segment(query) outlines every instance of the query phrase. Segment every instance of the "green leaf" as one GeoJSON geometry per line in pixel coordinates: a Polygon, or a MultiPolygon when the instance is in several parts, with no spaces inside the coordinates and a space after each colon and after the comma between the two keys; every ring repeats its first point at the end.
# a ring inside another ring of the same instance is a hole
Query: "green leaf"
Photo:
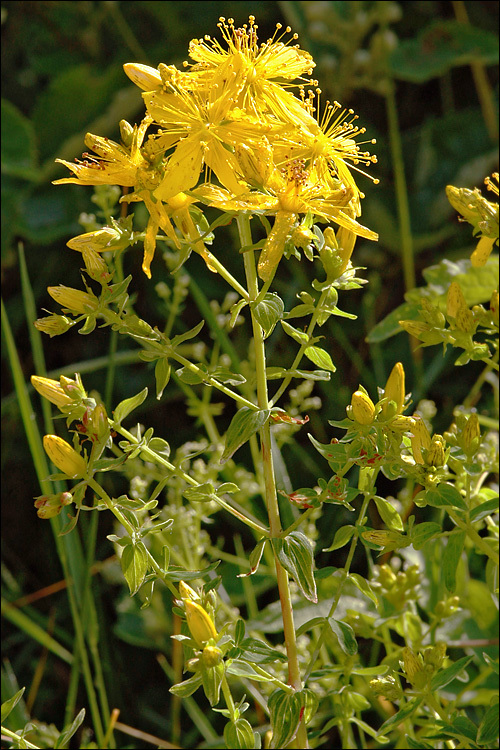
{"type": "Polygon", "coordinates": [[[480,724],[477,735],[477,743],[489,747],[493,747],[496,742],[498,742],[499,728],[499,711],[498,702],[488,708],[480,724]]]}
{"type": "Polygon", "coordinates": [[[355,531],[355,526],[351,525],[346,525],[337,530],[333,541],[331,545],[327,548],[322,550],[323,552],[327,552],[342,548],[344,546],[349,542],[353,535],[355,531]]]}
{"type": "Polygon", "coordinates": [[[226,435],[224,452],[220,460],[221,464],[225,463],[242,445],[248,441],[250,437],[263,427],[269,417],[270,410],[254,410],[247,407],[242,407],[235,415],[230,424],[226,435]]]}
{"type": "Polygon", "coordinates": [[[367,343],[379,343],[403,331],[399,324],[398,320],[419,320],[421,307],[420,303],[421,297],[426,297],[444,313],[446,309],[446,295],[452,281],[459,283],[464,295],[466,302],[469,307],[489,301],[493,290],[497,288],[498,270],[498,256],[491,256],[486,265],[479,268],[472,267],[469,259],[453,262],[446,259],[442,261],[437,265],[429,267],[422,272],[428,286],[419,287],[409,291],[405,296],[407,301],[394,310],[374,327],[366,338],[367,343]]]}
{"type": "Polygon", "coordinates": [[[444,74],[453,67],[466,65],[476,62],[486,65],[498,63],[498,38],[493,32],[477,28],[471,25],[453,20],[439,20],[430,24],[420,32],[417,38],[404,40],[399,43],[390,56],[390,69],[393,76],[397,79],[418,83],[422,83],[444,74]]]}
{"type": "Polygon", "coordinates": [[[215,491],[211,482],[207,482],[194,487],[190,487],[185,489],[182,494],[191,502],[208,502],[215,497],[215,491]]]}
{"type": "Polygon", "coordinates": [[[385,734],[389,730],[403,722],[407,718],[412,715],[415,710],[419,707],[423,700],[423,697],[415,697],[401,707],[399,711],[384,722],[378,731],[378,736],[385,734]]]}
{"type": "Polygon", "coordinates": [[[201,686],[202,682],[202,675],[198,672],[188,679],[171,687],[169,690],[170,693],[177,695],[183,698],[189,697],[201,686]]]}
{"type": "Polygon", "coordinates": [[[253,731],[250,723],[243,717],[239,717],[236,721],[227,723],[224,728],[224,740],[227,748],[233,748],[236,750],[252,750],[255,746],[255,740],[253,731]]]}
{"type": "Polygon", "coordinates": [[[269,646],[264,642],[258,639],[248,637],[243,640],[240,645],[243,650],[245,661],[262,664],[269,663],[275,663],[278,661],[286,662],[287,658],[285,654],[269,646]]]}
{"type": "Polygon", "coordinates": [[[73,721],[62,730],[55,744],[55,748],[65,747],[70,739],[76,733],[83,721],[85,717],[85,710],[86,709],[82,708],[73,721]]]}
{"type": "Polygon", "coordinates": [[[269,682],[273,679],[270,675],[266,676],[262,675],[255,671],[252,665],[240,660],[236,659],[226,667],[226,672],[236,676],[262,682],[269,682]]]}
{"type": "Polygon", "coordinates": [[[283,538],[271,539],[274,550],[281,564],[293,578],[306,598],[315,603],[317,602],[317,597],[316,584],[313,572],[314,561],[313,552],[313,548],[308,538],[302,532],[294,531],[283,538]]]}
{"type": "Polygon", "coordinates": [[[308,346],[305,350],[305,356],[316,365],[327,371],[335,372],[336,368],[328,352],[319,347],[313,346],[308,346]]]}
{"type": "Polygon", "coordinates": [[[203,327],[204,325],[204,321],[200,321],[196,326],[182,334],[176,335],[170,342],[172,347],[175,348],[185,341],[196,337],[203,327]]]}
{"type": "Polygon", "coordinates": [[[258,569],[265,545],[268,540],[267,538],[262,538],[256,545],[253,549],[249,556],[250,571],[247,573],[240,574],[236,577],[247,577],[254,574],[258,569]]]}
{"type": "Polygon", "coordinates": [[[411,534],[411,542],[415,550],[420,550],[427,541],[442,532],[441,526],[437,523],[433,522],[423,522],[413,527],[411,534]]]}
{"type": "Polygon", "coordinates": [[[498,512],[499,504],[499,499],[497,494],[495,497],[488,500],[484,502],[472,510],[469,515],[470,522],[477,522],[487,517],[493,513],[498,512]]]}
{"type": "Polygon", "coordinates": [[[281,319],[281,324],[284,330],[287,335],[291,336],[295,341],[301,345],[303,344],[307,344],[309,340],[309,336],[305,333],[295,328],[286,322],[281,319]]]}
{"type": "Polygon", "coordinates": [[[148,567],[148,556],[147,551],[143,543],[139,541],[135,544],[130,544],[124,547],[120,561],[122,570],[132,596],[138,591],[144,580],[148,567]]]}
{"type": "Polygon", "coordinates": [[[462,672],[471,661],[473,657],[464,657],[452,664],[452,665],[438,672],[431,680],[431,690],[434,691],[438,690],[446,686],[462,672]]]}
{"type": "Polygon", "coordinates": [[[148,394],[148,388],[146,387],[141,392],[130,398],[124,400],[118,404],[113,413],[113,420],[119,424],[136,408],[144,402],[148,394]]]}
{"type": "Polygon", "coordinates": [[[203,658],[200,659],[201,667],[202,685],[206,696],[209,702],[212,707],[218,704],[220,699],[220,693],[222,681],[224,674],[224,664],[220,664],[214,667],[206,667],[203,662],[203,658]]]}
{"type": "Polygon", "coordinates": [[[196,385],[205,381],[209,375],[207,366],[203,364],[198,364],[197,366],[198,372],[194,371],[187,367],[178,368],[175,373],[183,383],[191,385],[196,385]]]}
{"type": "Polygon", "coordinates": [[[252,306],[253,313],[257,321],[263,330],[264,338],[270,336],[277,322],[282,319],[284,310],[284,304],[282,299],[275,293],[267,293],[263,300],[252,306]]]}
{"type": "Polygon", "coordinates": [[[286,747],[296,735],[301,719],[301,712],[303,705],[303,697],[301,693],[288,693],[280,689],[276,689],[271,695],[268,700],[268,707],[273,734],[269,747],[276,750],[286,747]]]}
{"type": "Polygon", "coordinates": [[[388,528],[397,531],[404,531],[404,525],[399,514],[392,504],[387,500],[378,496],[374,496],[374,499],[381,518],[388,528]]]}
{"type": "Polygon", "coordinates": [[[341,649],[346,655],[351,656],[355,655],[358,651],[358,647],[352,627],[346,623],[329,616],[328,623],[332,631],[337,637],[341,649]]]}
{"type": "Polygon", "coordinates": [[[166,578],[173,582],[188,581],[203,578],[218,567],[220,560],[216,560],[204,569],[194,570],[187,570],[174,565],[170,566],[166,578]]]}
{"type": "Polygon", "coordinates": [[[170,378],[171,368],[167,357],[162,357],[157,360],[155,367],[156,395],[157,400],[159,400],[163,393],[164,389],[168,383],[170,378]]]}
{"type": "Polygon", "coordinates": [[[378,601],[377,597],[368,581],[360,575],[355,573],[350,573],[348,577],[361,592],[377,605],[378,601]]]}
{"type": "Polygon", "coordinates": [[[29,180],[38,180],[37,166],[36,137],[32,123],[9,101],[2,99],[1,104],[1,167],[2,175],[8,175],[29,180]]]}
{"type": "Polygon", "coordinates": [[[1,721],[3,725],[3,723],[14,708],[21,699],[25,691],[25,687],[24,687],[13,696],[1,704],[1,721]]]}
{"type": "Polygon", "coordinates": [[[468,510],[467,506],[460,492],[452,485],[448,483],[443,483],[431,490],[427,490],[425,494],[425,499],[428,504],[434,507],[445,507],[449,506],[461,509],[462,510],[468,510]]]}
{"type": "Polygon", "coordinates": [[[450,592],[454,592],[456,587],[456,572],[458,565],[464,546],[466,532],[455,528],[448,538],[447,544],[444,550],[442,558],[442,563],[443,577],[446,587],[450,592]]]}

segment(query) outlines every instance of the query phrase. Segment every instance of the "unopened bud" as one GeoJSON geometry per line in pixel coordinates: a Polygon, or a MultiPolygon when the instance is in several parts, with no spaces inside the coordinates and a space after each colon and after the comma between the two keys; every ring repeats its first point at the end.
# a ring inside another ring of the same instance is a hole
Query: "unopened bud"
{"type": "Polygon", "coordinates": [[[405,396],[405,375],[404,368],[401,362],[397,362],[394,366],[387,380],[384,391],[384,396],[387,400],[382,407],[382,412],[385,417],[393,416],[402,412],[405,396]],[[394,414],[390,414],[391,409],[390,405],[394,401],[396,405],[396,410],[394,414]]]}
{"type": "Polygon", "coordinates": [[[360,390],[358,390],[352,394],[351,403],[352,411],[352,415],[355,421],[363,425],[369,425],[374,421],[375,415],[375,407],[372,401],[367,394],[360,390]]]}
{"type": "Polygon", "coordinates": [[[34,323],[35,328],[41,332],[48,334],[51,338],[55,336],[60,335],[68,331],[75,323],[73,320],[63,315],[52,314],[43,318],[37,319],[34,323]]]}
{"type": "Polygon", "coordinates": [[[140,88],[145,91],[151,91],[161,87],[162,85],[162,79],[158,70],[146,65],[138,63],[127,63],[123,65],[124,71],[131,81],[140,88]]]}
{"type": "Polygon", "coordinates": [[[421,656],[415,654],[411,648],[405,647],[402,652],[403,658],[403,666],[405,674],[408,680],[414,687],[421,688],[423,687],[426,680],[426,674],[424,671],[423,661],[421,656]]]}
{"type": "Polygon", "coordinates": [[[199,601],[200,599],[199,595],[187,584],[183,581],[179,581],[179,594],[180,598],[184,600],[188,599],[192,601],[199,601]]]}
{"type": "Polygon", "coordinates": [[[493,249],[494,244],[496,240],[485,236],[482,236],[471,256],[470,260],[473,267],[478,268],[485,265],[493,249]]]}
{"type": "Polygon", "coordinates": [[[83,260],[88,274],[92,279],[103,285],[107,284],[111,280],[112,276],[104,259],[95,251],[89,248],[82,249],[83,260]]]}
{"type": "Polygon", "coordinates": [[[300,225],[294,229],[291,236],[291,240],[295,247],[298,247],[303,249],[307,248],[316,237],[312,231],[308,229],[301,225],[300,225]]]}
{"type": "Polygon", "coordinates": [[[418,339],[422,337],[423,334],[430,332],[431,328],[428,324],[419,321],[409,320],[401,320],[397,323],[408,333],[418,339]]]}
{"type": "Polygon", "coordinates": [[[223,654],[220,648],[213,646],[207,646],[203,650],[202,655],[202,659],[204,664],[207,668],[214,667],[220,664],[223,658],[223,654]]]}
{"type": "Polygon", "coordinates": [[[466,454],[471,455],[475,453],[479,445],[481,433],[477,414],[474,411],[469,417],[462,433],[462,442],[463,448],[466,454]]]}
{"type": "Polygon", "coordinates": [[[111,249],[115,249],[116,243],[122,239],[120,233],[113,227],[106,226],[101,229],[79,235],[71,239],[66,243],[68,247],[82,253],[84,249],[90,249],[98,253],[111,249]]]}
{"type": "Polygon", "coordinates": [[[235,145],[235,153],[241,173],[245,180],[252,184],[260,186],[265,186],[271,173],[273,166],[272,150],[268,141],[264,138],[261,142],[251,147],[243,143],[239,143],[235,145]]]}
{"type": "Polygon", "coordinates": [[[414,459],[416,463],[423,465],[424,461],[422,453],[422,449],[428,450],[431,445],[431,437],[423,420],[418,415],[414,415],[415,423],[414,427],[412,429],[411,445],[414,459]]]}
{"type": "Polygon", "coordinates": [[[425,455],[425,465],[439,468],[443,466],[445,462],[445,445],[442,435],[435,434],[432,438],[430,446],[425,455]]]}
{"type": "Polygon", "coordinates": [[[377,679],[370,680],[370,686],[376,695],[381,695],[391,701],[395,701],[401,699],[403,696],[403,692],[397,683],[395,678],[391,676],[388,676],[377,679]]]}
{"type": "Polygon", "coordinates": [[[427,648],[426,648],[423,655],[424,663],[431,666],[435,672],[442,667],[446,653],[447,646],[445,642],[440,642],[435,645],[427,648]]]}
{"type": "Polygon", "coordinates": [[[37,510],[38,517],[45,519],[54,517],[60,513],[63,507],[73,502],[73,498],[70,492],[62,492],[54,495],[39,496],[35,500],[34,505],[37,510]]]}
{"type": "Polygon", "coordinates": [[[82,455],[76,452],[71,445],[61,438],[55,435],[45,435],[43,439],[43,446],[48,456],[57,468],[64,473],[71,477],[82,476],[86,473],[87,465],[85,460],[82,455]]]}
{"type": "Polygon", "coordinates": [[[134,135],[134,127],[124,119],[122,119],[119,124],[121,140],[126,148],[130,148],[132,144],[134,135]]]}
{"type": "Polygon", "coordinates": [[[217,632],[214,624],[210,616],[203,607],[190,599],[186,599],[184,602],[188,627],[193,638],[196,643],[200,648],[204,646],[208,640],[217,638],[217,632]]]}
{"type": "Polygon", "coordinates": [[[73,404],[73,399],[65,392],[59,382],[48,378],[33,375],[31,378],[31,382],[36,391],[42,396],[59,408],[73,404]]]}
{"type": "Polygon", "coordinates": [[[459,310],[463,308],[467,308],[467,304],[460,285],[456,282],[452,282],[447,292],[446,305],[447,314],[451,317],[455,318],[459,310]]]}
{"type": "Polygon", "coordinates": [[[61,285],[57,287],[48,287],[47,291],[54,300],[64,308],[69,309],[72,313],[84,314],[97,310],[98,301],[95,295],[91,294],[72,288],[61,285]]]}

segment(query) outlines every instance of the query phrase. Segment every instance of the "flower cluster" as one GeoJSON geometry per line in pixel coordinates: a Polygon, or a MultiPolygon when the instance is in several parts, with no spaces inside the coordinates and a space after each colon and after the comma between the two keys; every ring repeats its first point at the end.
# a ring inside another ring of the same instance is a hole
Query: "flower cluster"
{"type": "MultiPolygon", "coordinates": [[[[337,102],[321,105],[317,82],[310,78],[314,65],[312,57],[295,43],[295,34],[285,42],[282,37],[292,31],[278,24],[274,36],[261,44],[253,15],[244,26],[237,28],[232,19],[220,19],[219,26],[226,46],[208,36],[190,41],[189,51],[192,63],[184,63],[184,70],[162,64],[157,69],[134,63],[124,65],[125,73],[142,90],[147,113],[139,125],[120,122],[121,143],[88,133],[84,141],[93,154],[86,153],[74,163],[57,160],[70,169],[72,176],[54,181],[58,184],[69,182],[86,185],[119,185],[129,189],[121,202],[143,202],[149,215],[144,238],[143,270],[149,278],[158,235],[180,250],[184,260],[192,250],[202,255],[212,271],[218,270],[200,232],[200,210],[192,204],[200,202],[230,213],[234,211],[275,216],[274,225],[261,252],[258,271],[262,280],[270,281],[283,254],[286,242],[296,235],[306,218],[313,219],[338,224],[336,243],[346,266],[358,235],[375,241],[376,234],[359,223],[361,194],[351,172],[376,160],[355,141],[363,133],[352,110],[343,110],[337,102]]],[[[107,281],[105,268],[100,268],[99,253],[113,249],[122,242],[115,229],[85,234],[74,248],[81,251],[101,282],[107,281]]],[[[51,328],[61,328],[61,321],[51,321],[51,328]]]]}

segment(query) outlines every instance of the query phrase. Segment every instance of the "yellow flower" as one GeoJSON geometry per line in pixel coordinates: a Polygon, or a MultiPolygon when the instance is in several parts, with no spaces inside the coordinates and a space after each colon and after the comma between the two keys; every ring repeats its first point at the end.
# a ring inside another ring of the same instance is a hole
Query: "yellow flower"
{"type": "MultiPolygon", "coordinates": [[[[310,76],[315,65],[311,55],[294,44],[284,43],[275,35],[282,30],[282,24],[277,24],[275,33],[272,38],[259,45],[257,32],[258,28],[254,16],[249,16],[249,23],[240,28],[235,28],[233,19],[220,18],[218,26],[227,45],[226,51],[219,42],[207,36],[202,39],[192,39],[189,48],[190,57],[198,64],[191,67],[191,72],[206,71],[212,72],[214,86],[230,77],[233,82],[233,91],[235,104],[254,116],[271,112],[278,119],[287,122],[293,122],[297,117],[302,118],[306,113],[300,101],[284,88],[303,83],[316,83],[303,76],[310,76]],[[290,83],[297,80],[296,84],[290,83]]],[[[293,34],[291,41],[296,41],[299,35],[293,34]]],[[[290,26],[283,33],[291,33],[290,26]]]]}
{"type": "Polygon", "coordinates": [[[303,160],[287,164],[283,170],[274,169],[266,186],[266,192],[253,191],[232,197],[226,190],[209,185],[202,185],[195,193],[211,205],[225,211],[245,211],[276,215],[275,226],[268,237],[261,254],[258,268],[259,276],[265,281],[269,280],[283,254],[286,240],[300,213],[310,213],[327,220],[335,222],[348,231],[372,240],[378,239],[378,235],[357,222],[349,215],[350,211],[349,202],[353,194],[342,185],[333,190],[320,181],[315,171],[306,169],[303,160]]]}
{"type": "Polygon", "coordinates": [[[191,634],[196,644],[200,647],[204,646],[208,640],[212,638],[216,639],[218,635],[214,624],[210,616],[202,606],[188,598],[184,600],[187,623],[191,634]]]}
{"type": "Polygon", "coordinates": [[[157,91],[143,95],[149,115],[163,128],[159,138],[166,136],[173,139],[177,145],[166,166],[161,183],[154,193],[156,198],[164,201],[179,193],[193,188],[197,183],[203,166],[213,171],[221,183],[233,193],[242,192],[242,187],[237,179],[238,165],[233,149],[237,143],[248,143],[256,140],[273,128],[264,121],[233,111],[235,96],[232,78],[227,79],[207,95],[202,92],[189,90],[183,84],[182,75],[173,69],[165,92],[157,91]]]}
{"type": "Polygon", "coordinates": [[[145,187],[152,189],[158,184],[159,174],[154,166],[142,155],[141,148],[147,129],[151,123],[150,118],[145,118],[139,127],[134,126],[130,149],[107,138],[87,133],[85,137],[85,144],[94,151],[96,155],[83,153],[83,161],[77,160],[73,163],[56,158],[56,162],[64,164],[75,176],[54,180],[53,184],[72,183],[86,185],[97,185],[101,184],[145,187]]]}
{"type": "Polygon", "coordinates": [[[86,473],[87,467],[85,459],[78,453],[63,439],[55,435],[45,435],[43,439],[43,446],[48,456],[57,468],[64,473],[71,477],[82,476],[86,473]]]}

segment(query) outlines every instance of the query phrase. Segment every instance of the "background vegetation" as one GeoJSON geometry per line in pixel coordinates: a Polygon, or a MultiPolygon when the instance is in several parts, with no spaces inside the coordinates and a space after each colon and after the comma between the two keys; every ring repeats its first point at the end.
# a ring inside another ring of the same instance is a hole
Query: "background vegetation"
{"type": "MultiPolygon", "coordinates": [[[[405,332],[381,342],[365,338],[377,323],[404,301],[405,290],[424,283],[421,270],[442,260],[468,257],[474,245],[469,225],[460,225],[444,194],[446,184],[472,188],[498,167],[496,102],[498,98],[498,2],[255,2],[250,5],[233,2],[78,2],[2,2],[2,210],[1,243],[3,297],[26,381],[33,372],[32,342],[21,291],[19,249],[23,249],[38,316],[43,308],[55,309],[45,288],[60,283],[79,287],[79,267],[65,241],[82,231],[78,215],[97,211],[90,199],[92,188],[53,186],[50,181],[66,175],[54,159],[81,156],[85,131],[119,139],[118,120],[139,121],[144,110],[140,94],[122,72],[124,62],[182,64],[190,38],[215,34],[220,15],[244,22],[244,10],[256,15],[262,40],[273,34],[276,23],[290,24],[318,65],[315,72],[326,98],[335,99],[357,111],[370,139],[377,138],[378,164],[369,171],[381,184],[359,178],[365,194],[362,222],[379,233],[380,243],[357,242],[355,264],[365,266],[369,285],[342,298],[342,307],[359,315],[355,322],[331,318],[322,345],[330,352],[338,370],[330,382],[317,384],[314,394],[322,400],[321,410],[310,410],[310,422],[282,452],[289,473],[283,475],[284,488],[312,485],[327,469],[307,439],[307,430],[325,444],[333,436],[326,420],[343,418],[352,393],[360,382],[374,395],[396,361],[403,361],[415,405],[423,396],[436,404],[435,430],[443,433],[481,370],[481,363],[455,369],[456,353],[433,347],[413,353],[405,332]],[[462,20],[462,34],[443,22],[462,20]]],[[[72,623],[50,526],[36,518],[32,498],[40,493],[13,388],[10,370],[2,352],[2,583],[4,599],[20,604],[30,623],[57,634],[59,642],[72,651],[72,623]]],[[[105,536],[112,531],[111,518],[100,521],[93,582],[99,617],[99,646],[110,707],[119,706],[124,723],[168,738],[169,685],[157,660],[159,650],[168,655],[169,617],[152,620],[127,606],[129,597],[105,536]]],[[[62,727],[70,670],[64,661],[45,651],[27,624],[4,622],[2,684],[7,697],[26,684],[28,711],[41,720],[62,727]]],[[[74,331],[44,344],[48,376],[83,374],[86,388],[106,393],[107,331],[84,337],[74,331]]],[[[160,403],[150,396],[136,416],[175,446],[197,438],[197,420],[186,420],[181,387],[172,380],[160,403]]],[[[135,272],[138,312],[151,323],[161,325],[167,313],[165,302],[151,290],[159,281],[172,288],[172,281],[158,253],[151,283],[140,273],[141,251],[127,254],[125,272],[135,272]]],[[[123,348],[113,393],[115,403],[151,384],[153,374],[138,364],[135,350],[123,348]]],[[[276,289],[289,307],[310,268],[293,260],[285,265],[276,289]]],[[[208,299],[223,301],[224,290],[198,257],[192,257],[186,270],[208,299]]],[[[330,546],[334,530],[348,521],[331,505],[321,521],[317,550],[330,546]]],[[[208,529],[213,544],[233,553],[233,528],[219,515],[208,529]]],[[[489,609],[471,618],[469,635],[495,633],[497,615],[489,609]]],[[[187,330],[198,322],[203,299],[195,293],[184,301],[184,323],[187,330]]],[[[245,358],[248,332],[240,326],[232,339],[237,352],[245,358]]],[[[272,340],[274,359],[286,356],[287,341],[276,332],[272,340]]],[[[342,550],[318,556],[322,565],[342,565],[342,550]]],[[[244,607],[243,591],[233,572],[232,603],[244,607]]],[[[478,403],[476,408],[495,413],[492,403],[478,403]]],[[[221,249],[230,270],[238,264],[221,249]]],[[[39,412],[38,400],[31,391],[33,408],[39,412]]],[[[227,248],[235,246],[228,227],[227,248]]],[[[18,708],[19,727],[26,720],[18,708]]],[[[200,741],[193,728],[192,742],[200,741]]]]}

